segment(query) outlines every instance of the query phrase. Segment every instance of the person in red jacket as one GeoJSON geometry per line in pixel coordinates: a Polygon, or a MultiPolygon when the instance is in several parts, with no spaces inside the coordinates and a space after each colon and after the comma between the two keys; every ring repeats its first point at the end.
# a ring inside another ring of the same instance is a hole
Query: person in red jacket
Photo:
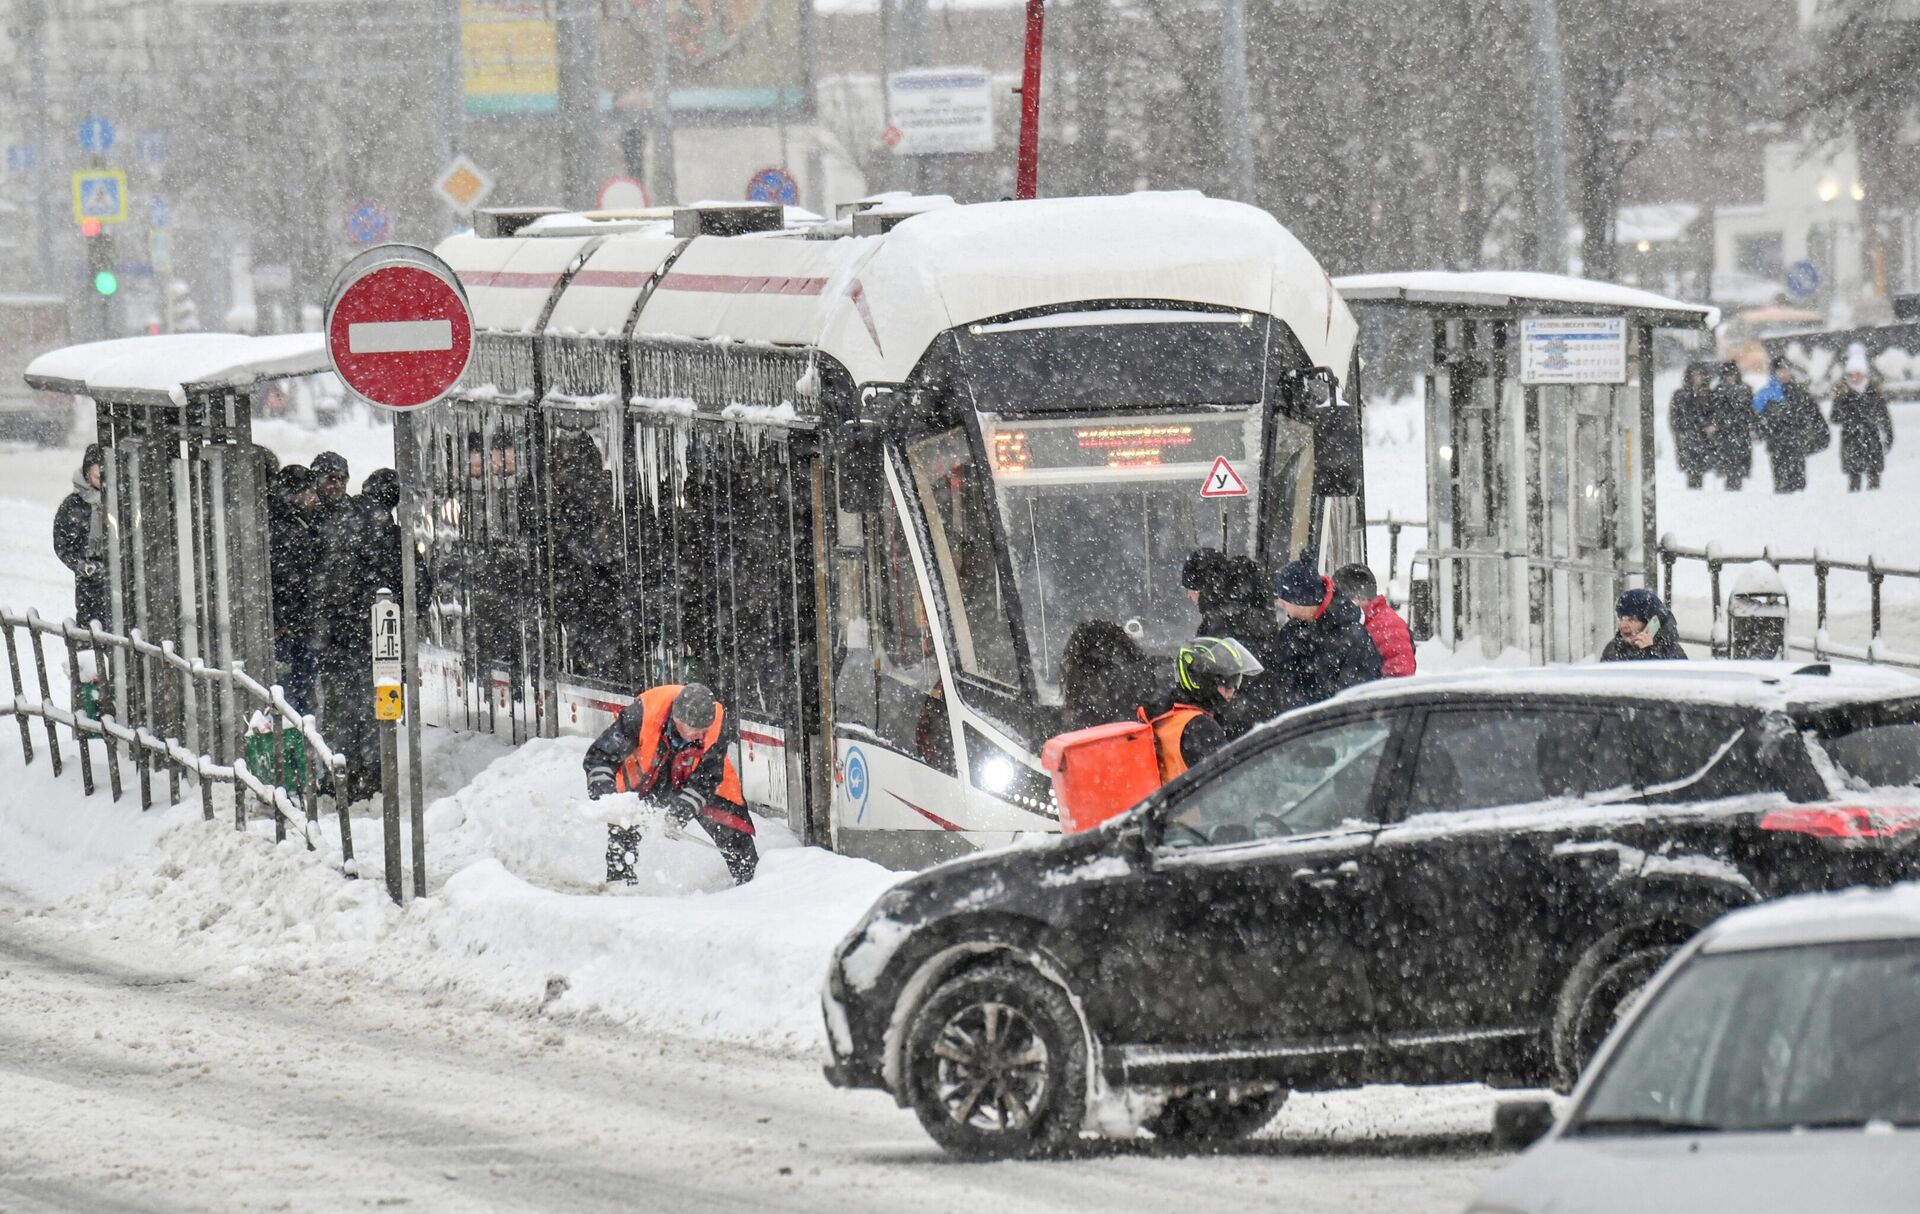
{"type": "Polygon", "coordinates": [[[1416,673],[1416,658],[1408,624],[1379,593],[1375,577],[1365,565],[1351,564],[1337,570],[1333,575],[1335,589],[1362,608],[1366,628],[1382,657],[1382,673],[1384,677],[1405,677],[1416,673]]]}

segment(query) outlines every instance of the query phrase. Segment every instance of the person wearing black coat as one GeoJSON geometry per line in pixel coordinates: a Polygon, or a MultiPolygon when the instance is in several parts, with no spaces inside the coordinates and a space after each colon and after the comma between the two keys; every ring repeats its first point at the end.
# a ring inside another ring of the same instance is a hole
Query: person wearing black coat
{"type": "Polygon", "coordinates": [[[1796,379],[1790,365],[1783,356],[1772,359],[1772,378],[1753,397],[1753,407],[1767,442],[1776,494],[1798,492],[1806,489],[1806,462],[1811,453],[1824,449],[1831,441],[1830,429],[1817,404],[1802,382],[1796,379]]]}
{"type": "Polygon", "coordinates": [[[1718,404],[1711,385],[1708,365],[1698,361],[1688,366],[1683,384],[1671,397],[1669,411],[1669,425],[1674,438],[1677,463],[1684,474],[1689,488],[1700,489],[1713,460],[1711,437],[1717,421],[1718,404]]]}
{"type": "MultiPolygon", "coordinates": [[[[1382,658],[1367,629],[1361,608],[1335,590],[1331,579],[1322,576],[1308,561],[1296,560],[1282,567],[1273,582],[1276,606],[1289,619],[1280,627],[1273,648],[1279,674],[1278,711],[1282,712],[1324,700],[1347,688],[1381,678],[1382,658]]],[[[1264,667],[1267,659],[1256,652],[1264,667]]]]}
{"type": "Polygon", "coordinates": [[[53,524],[52,543],[56,556],[75,575],[75,621],[83,626],[98,621],[105,627],[112,624],[107,573],[102,492],[103,462],[98,443],[87,446],[80,468],[72,475],[73,490],[58,507],[53,524]]]}
{"type": "Polygon", "coordinates": [[[1687,655],[1681,647],[1677,623],[1669,608],[1652,591],[1634,587],[1622,593],[1615,604],[1619,631],[1604,648],[1599,660],[1603,662],[1649,660],[1687,660],[1687,655]]]}
{"type": "Polygon", "coordinates": [[[1832,398],[1829,421],[1840,430],[1840,456],[1850,492],[1860,491],[1864,477],[1868,489],[1879,489],[1887,453],[1893,442],[1893,427],[1887,401],[1881,385],[1869,375],[1864,349],[1860,349],[1857,358],[1850,358],[1846,375],[1832,398]]]}
{"type": "Polygon", "coordinates": [[[320,649],[316,637],[316,576],[322,557],[322,541],[315,519],[319,500],[310,469],[295,463],[279,470],[275,477],[269,512],[269,572],[273,608],[275,657],[280,685],[290,705],[302,714],[313,712],[320,649]]]}
{"type": "Polygon", "coordinates": [[[1729,361],[1720,364],[1715,377],[1712,395],[1713,407],[1712,420],[1708,428],[1711,465],[1724,477],[1727,490],[1739,490],[1751,472],[1753,459],[1753,432],[1756,419],[1752,408],[1753,392],[1747,385],[1737,362],[1729,361]]]}
{"type": "Polygon", "coordinates": [[[1077,625],[1069,637],[1061,661],[1063,705],[1060,733],[1132,719],[1139,706],[1149,701],[1160,688],[1148,659],[1136,641],[1118,624],[1108,620],[1086,620],[1077,625]]]}
{"type": "Polygon", "coordinates": [[[323,732],[333,746],[348,757],[349,769],[348,800],[358,801],[378,791],[379,767],[372,712],[370,611],[378,588],[400,593],[400,532],[392,515],[399,498],[397,475],[389,468],[369,474],[360,495],[345,502],[321,522],[323,547],[318,580],[322,615],[319,623],[327,641],[320,667],[324,705],[323,732]]]}

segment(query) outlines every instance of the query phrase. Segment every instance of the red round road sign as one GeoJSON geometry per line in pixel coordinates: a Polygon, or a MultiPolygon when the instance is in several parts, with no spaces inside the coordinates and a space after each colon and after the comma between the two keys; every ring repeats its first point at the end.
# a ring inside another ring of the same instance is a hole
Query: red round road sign
{"type": "Polygon", "coordinates": [[[463,295],[449,277],[418,263],[390,262],[373,265],[337,292],[327,319],[327,344],[336,372],[350,389],[373,404],[398,409],[411,409],[436,402],[452,388],[467,366],[472,350],[472,319],[463,295]]]}

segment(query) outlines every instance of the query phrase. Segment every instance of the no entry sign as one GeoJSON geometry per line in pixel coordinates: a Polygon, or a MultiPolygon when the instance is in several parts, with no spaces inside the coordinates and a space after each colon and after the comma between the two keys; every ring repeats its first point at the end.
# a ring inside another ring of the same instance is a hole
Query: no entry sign
{"type": "Polygon", "coordinates": [[[410,246],[381,246],[358,256],[335,278],[325,322],[328,348],[335,370],[348,388],[372,404],[393,409],[412,409],[437,402],[455,385],[468,363],[472,348],[472,321],[465,294],[452,270],[430,252],[410,246]]]}

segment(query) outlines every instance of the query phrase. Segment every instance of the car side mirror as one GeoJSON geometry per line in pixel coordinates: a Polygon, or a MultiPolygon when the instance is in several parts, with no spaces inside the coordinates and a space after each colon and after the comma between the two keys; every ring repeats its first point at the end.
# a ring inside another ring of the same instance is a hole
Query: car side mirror
{"type": "Polygon", "coordinates": [[[1518,1151],[1531,1146],[1547,1134],[1554,1126],[1555,1116],[1551,1103],[1543,1099],[1501,1101],[1496,1107],[1493,1117],[1492,1140],[1496,1149],[1518,1151]]]}

